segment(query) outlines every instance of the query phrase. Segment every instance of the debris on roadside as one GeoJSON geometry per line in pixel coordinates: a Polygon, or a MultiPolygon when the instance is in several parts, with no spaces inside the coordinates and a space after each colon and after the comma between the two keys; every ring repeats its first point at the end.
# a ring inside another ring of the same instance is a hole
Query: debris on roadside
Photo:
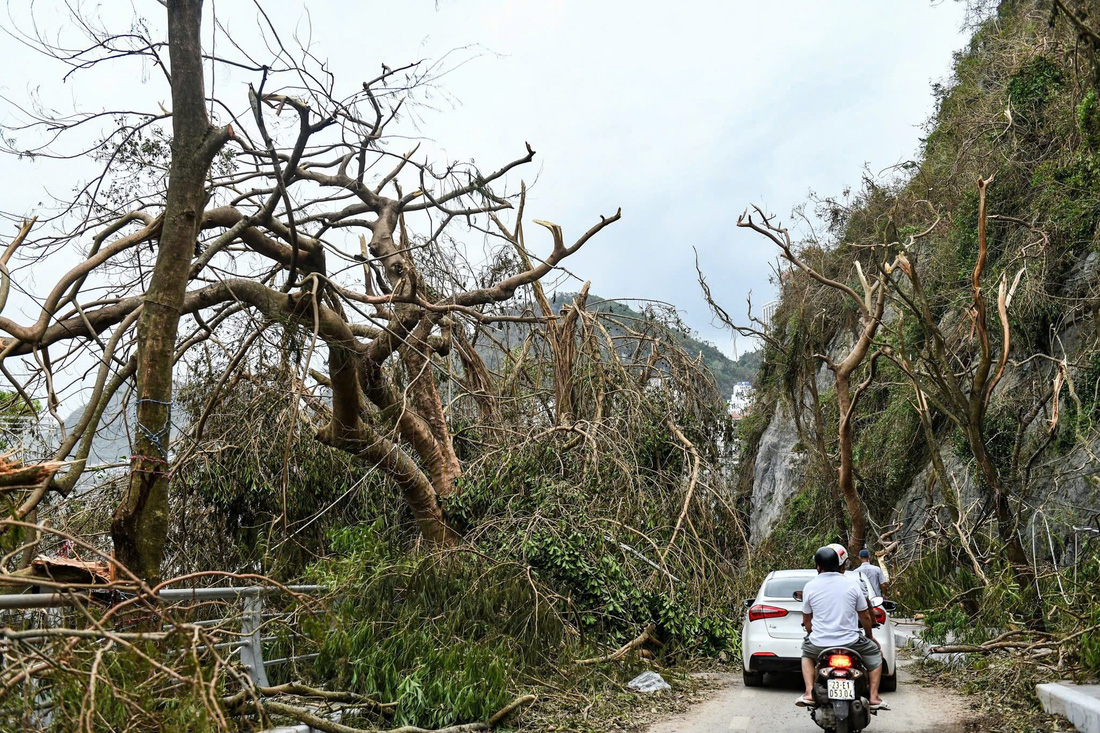
{"type": "Polygon", "coordinates": [[[628,687],[636,691],[650,693],[665,690],[670,690],[671,686],[667,683],[661,675],[652,671],[647,671],[636,677],[628,683],[628,687]]]}

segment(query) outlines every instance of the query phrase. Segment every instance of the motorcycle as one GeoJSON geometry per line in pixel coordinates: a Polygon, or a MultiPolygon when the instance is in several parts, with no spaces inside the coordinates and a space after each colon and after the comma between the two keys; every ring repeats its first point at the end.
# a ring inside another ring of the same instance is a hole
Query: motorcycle
{"type": "Polygon", "coordinates": [[[861,656],[854,650],[842,646],[823,650],[815,664],[815,683],[813,689],[814,707],[810,708],[811,716],[815,723],[829,733],[855,733],[867,727],[870,721],[870,714],[878,714],[870,709],[870,690],[868,672],[861,656]]]}

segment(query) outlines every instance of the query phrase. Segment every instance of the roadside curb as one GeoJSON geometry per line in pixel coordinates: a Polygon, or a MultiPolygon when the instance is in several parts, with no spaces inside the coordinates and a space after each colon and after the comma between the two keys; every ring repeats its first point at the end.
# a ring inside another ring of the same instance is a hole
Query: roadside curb
{"type": "Polygon", "coordinates": [[[1100,685],[1080,685],[1067,682],[1063,683],[1044,683],[1036,686],[1037,695],[1046,713],[1062,715],[1071,721],[1077,729],[1083,733],[1100,733],[1100,685]]]}

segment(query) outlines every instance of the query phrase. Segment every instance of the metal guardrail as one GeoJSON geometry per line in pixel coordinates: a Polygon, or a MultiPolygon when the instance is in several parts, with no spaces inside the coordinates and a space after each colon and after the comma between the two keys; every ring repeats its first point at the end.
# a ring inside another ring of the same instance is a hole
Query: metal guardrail
{"type": "MultiPolygon", "coordinates": [[[[261,687],[269,686],[267,667],[314,658],[317,654],[287,655],[274,659],[265,659],[263,648],[264,642],[273,640],[262,635],[265,615],[264,600],[266,596],[283,592],[281,588],[269,586],[229,586],[186,589],[166,589],[158,592],[158,598],[167,603],[181,603],[191,601],[243,601],[239,616],[242,622],[239,639],[214,645],[220,648],[237,648],[241,663],[253,683],[261,687]]],[[[29,594],[0,594],[0,612],[7,611],[56,609],[75,605],[73,596],[57,593],[33,593],[29,594]]],[[[325,592],[326,587],[317,585],[297,585],[285,587],[295,593],[314,595],[325,592]]],[[[230,617],[220,617],[198,622],[205,625],[227,621],[230,617]]]]}

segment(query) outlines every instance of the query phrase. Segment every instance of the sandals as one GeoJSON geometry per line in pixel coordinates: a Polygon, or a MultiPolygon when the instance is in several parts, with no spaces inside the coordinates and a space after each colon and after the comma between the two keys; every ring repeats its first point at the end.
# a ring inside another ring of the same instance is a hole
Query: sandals
{"type": "MultiPolygon", "coordinates": [[[[799,707],[815,707],[817,706],[815,702],[801,695],[795,700],[795,705],[799,707]]],[[[884,701],[877,704],[868,705],[871,712],[890,710],[889,705],[884,701]]]]}

